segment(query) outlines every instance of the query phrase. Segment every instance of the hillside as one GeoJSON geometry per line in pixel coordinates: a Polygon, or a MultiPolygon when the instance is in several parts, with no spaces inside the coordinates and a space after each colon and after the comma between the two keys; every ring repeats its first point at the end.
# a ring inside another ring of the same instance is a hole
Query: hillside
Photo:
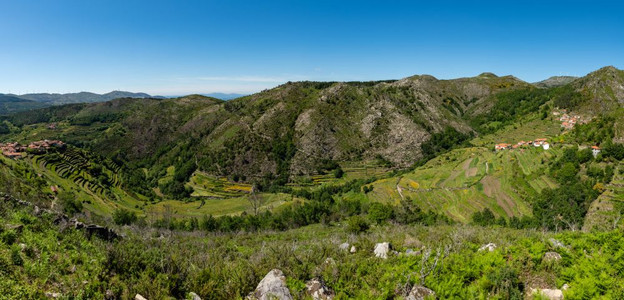
{"type": "MultiPolygon", "coordinates": [[[[583,101],[598,101],[583,96],[592,86],[599,98],[609,93],[602,90],[617,86],[619,77],[601,84],[601,78],[621,71],[605,68],[563,86],[539,89],[514,77],[484,73],[476,77],[442,81],[424,74],[393,81],[365,82],[302,82],[288,83],[260,93],[228,101],[197,95],[171,99],[123,98],[101,103],[65,105],[14,114],[4,118],[5,131],[0,140],[27,143],[37,140],[61,140],[71,145],[57,152],[28,155],[21,163],[5,162],[13,168],[27,168],[31,174],[41,174],[48,186],[56,186],[80,199],[89,211],[106,216],[121,208],[156,219],[163,216],[188,217],[235,215],[252,210],[252,189],[260,193],[262,199],[256,209],[277,211],[316,199],[341,199],[366,203],[380,202],[398,206],[405,200],[424,211],[430,211],[463,223],[471,222],[473,215],[488,209],[497,217],[532,217],[535,203],[545,188],[557,189],[560,185],[556,172],[565,151],[575,143],[584,147],[614,139],[614,129],[620,119],[617,114],[599,114],[586,110],[583,101]],[[532,140],[546,137],[554,145],[550,150],[532,149],[493,153],[493,144],[532,140]],[[558,103],[592,122],[564,131],[556,114],[558,103]]],[[[595,196],[591,193],[579,201],[584,215],[595,196]]],[[[615,166],[611,162],[599,166],[603,170],[615,166]]],[[[609,105],[620,105],[612,98],[608,98],[609,105]]],[[[591,165],[583,161],[580,170],[591,165]]]]}
{"type": "Polygon", "coordinates": [[[153,98],[149,94],[143,93],[136,93],[121,91],[113,91],[105,94],[100,94],[88,92],[70,93],[61,94],[57,93],[36,93],[17,95],[9,95],[11,96],[32,101],[49,103],[53,105],[57,105],[75,103],[81,103],[104,102],[119,98],[153,98]]]}
{"type": "Polygon", "coordinates": [[[4,115],[13,113],[35,109],[45,107],[48,105],[34,101],[28,100],[7,95],[0,94],[0,115],[4,115]]]}
{"type": "Polygon", "coordinates": [[[533,85],[543,88],[550,88],[565,85],[572,82],[573,81],[579,77],[571,76],[553,76],[549,78],[538,82],[533,83],[533,85]]]}

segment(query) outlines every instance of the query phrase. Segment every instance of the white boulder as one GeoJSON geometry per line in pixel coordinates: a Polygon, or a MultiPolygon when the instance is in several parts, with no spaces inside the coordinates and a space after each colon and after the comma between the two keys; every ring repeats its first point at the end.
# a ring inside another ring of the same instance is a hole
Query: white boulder
{"type": "Polygon", "coordinates": [[[286,284],[286,279],[282,271],[277,269],[273,269],[264,277],[258,285],[254,292],[253,292],[246,298],[253,300],[267,300],[271,299],[286,300],[292,300],[293,298],[286,284]]]}

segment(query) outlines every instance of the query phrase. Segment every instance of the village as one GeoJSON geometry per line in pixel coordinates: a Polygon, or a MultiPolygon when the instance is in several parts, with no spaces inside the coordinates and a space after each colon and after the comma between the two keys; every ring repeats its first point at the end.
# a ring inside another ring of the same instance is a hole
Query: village
{"type": "Polygon", "coordinates": [[[53,147],[62,147],[66,144],[59,140],[42,140],[32,142],[27,146],[22,145],[16,142],[5,143],[0,143],[0,150],[4,156],[14,159],[18,159],[23,157],[28,151],[35,152],[42,152],[47,150],[53,147]]]}
{"type": "Polygon", "coordinates": [[[495,145],[495,150],[498,151],[512,149],[516,149],[522,147],[528,147],[532,146],[537,147],[541,147],[545,150],[548,150],[550,147],[550,145],[545,138],[540,138],[533,141],[521,141],[515,144],[504,143],[500,143],[495,145]]]}
{"type": "Polygon", "coordinates": [[[582,117],[578,115],[572,113],[568,113],[566,109],[555,109],[552,114],[556,117],[558,117],[558,119],[561,123],[561,127],[562,127],[567,130],[570,130],[574,128],[576,124],[585,124],[589,122],[590,120],[582,117]]]}

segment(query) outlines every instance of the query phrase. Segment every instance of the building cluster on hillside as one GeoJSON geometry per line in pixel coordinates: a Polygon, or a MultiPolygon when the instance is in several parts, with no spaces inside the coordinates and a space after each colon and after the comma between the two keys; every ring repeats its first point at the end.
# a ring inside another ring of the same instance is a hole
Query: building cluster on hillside
{"type": "Polygon", "coordinates": [[[29,150],[37,152],[47,150],[52,147],[62,147],[64,144],[64,142],[57,140],[44,140],[33,142],[26,146],[20,144],[16,142],[8,143],[4,144],[0,142],[0,150],[4,156],[15,159],[21,158],[26,151],[29,150]]]}
{"type": "Polygon", "coordinates": [[[566,109],[559,109],[561,110],[557,110],[553,111],[553,115],[556,116],[561,123],[561,127],[562,127],[567,130],[573,129],[576,124],[584,124],[588,122],[590,120],[585,119],[579,115],[574,114],[572,113],[568,113],[566,109]]]}
{"type": "Polygon", "coordinates": [[[598,146],[593,146],[591,147],[593,156],[595,159],[601,151],[601,148],[598,146]]]}
{"type": "Polygon", "coordinates": [[[545,150],[548,150],[550,147],[550,145],[545,138],[540,138],[533,141],[521,141],[515,144],[504,143],[500,143],[495,145],[495,150],[498,151],[504,150],[515,149],[523,147],[528,147],[532,146],[537,147],[541,147],[545,150]]]}

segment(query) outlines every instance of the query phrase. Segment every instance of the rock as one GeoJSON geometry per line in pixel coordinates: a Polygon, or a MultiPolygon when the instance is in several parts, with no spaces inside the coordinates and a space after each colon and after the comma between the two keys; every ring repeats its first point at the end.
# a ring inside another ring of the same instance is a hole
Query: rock
{"type": "Polygon", "coordinates": [[[202,300],[200,296],[193,292],[190,292],[189,295],[190,299],[193,300],[202,300]]]}
{"type": "Polygon", "coordinates": [[[113,230],[106,227],[101,226],[93,224],[85,226],[84,228],[89,238],[94,235],[98,237],[107,241],[111,241],[118,238],[119,237],[113,230]]]}
{"type": "Polygon", "coordinates": [[[391,246],[388,242],[383,242],[385,243],[378,243],[375,245],[374,252],[375,256],[383,259],[387,259],[388,257],[388,253],[390,252],[391,246]]]}
{"type": "Polygon", "coordinates": [[[139,294],[136,294],[134,298],[134,300],[147,300],[146,298],[139,294]]]}
{"type": "Polygon", "coordinates": [[[349,249],[350,244],[348,243],[343,243],[339,245],[339,249],[344,251],[348,251],[349,249]]]}
{"type": "Polygon", "coordinates": [[[61,294],[60,293],[52,292],[46,292],[45,295],[46,297],[51,298],[57,298],[61,297],[61,294]]]}
{"type": "Polygon", "coordinates": [[[27,245],[23,243],[21,243],[18,245],[20,248],[21,252],[23,252],[27,249],[27,245]]]}
{"type": "Polygon", "coordinates": [[[553,247],[558,248],[566,248],[565,244],[564,244],[561,242],[553,238],[550,238],[549,240],[553,247]]]}
{"type": "Polygon", "coordinates": [[[13,230],[17,233],[21,233],[24,227],[24,225],[20,224],[15,225],[11,224],[9,224],[8,226],[7,224],[7,229],[12,230],[13,230]]]}
{"type": "Polygon", "coordinates": [[[568,283],[564,284],[561,288],[562,291],[568,290],[570,288],[568,284],[566,284],[568,283]]]}
{"type": "Polygon", "coordinates": [[[412,287],[412,288],[406,299],[407,300],[423,300],[427,298],[428,297],[435,298],[436,296],[434,291],[430,289],[420,285],[416,285],[412,287]]]}
{"type": "Polygon", "coordinates": [[[308,294],[315,300],[330,300],[334,298],[335,294],[330,288],[326,286],[326,284],[322,278],[315,278],[306,282],[306,289],[308,294]]]}
{"type": "Polygon", "coordinates": [[[350,251],[350,253],[356,253],[357,250],[355,246],[351,246],[350,251]]]}
{"type": "Polygon", "coordinates": [[[409,256],[413,256],[418,255],[422,252],[420,250],[418,251],[414,251],[414,250],[410,248],[406,250],[405,255],[409,256]]]}
{"type": "Polygon", "coordinates": [[[531,295],[539,295],[544,298],[551,300],[563,300],[564,298],[562,290],[556,289],[531,289],[531,295]]]}
{"type": "Polygon", "coordinates": [[[286,279],[282,271],[277,269],[273,269],[266,275],[258,285],[255,291],[250,294],[246,299],[257,300],[267,300],[271,299],[288,300],[292,300],[293,298],[286,284],[286,279]]]}
{"type": "Polygon", "coordinates": [[[492,252],[497,248],[496,244],[493,243],[489,243],[479,248],[478,251],[483,251],[488,250],[486,251],[492,252]]]}
{"type": "Polygon", "coordinates": [[[561,255],[559,253],[555,252],[546,252],[543,257],[543,260],[546,261],[558,261],[562,259],[561,255]]]}

